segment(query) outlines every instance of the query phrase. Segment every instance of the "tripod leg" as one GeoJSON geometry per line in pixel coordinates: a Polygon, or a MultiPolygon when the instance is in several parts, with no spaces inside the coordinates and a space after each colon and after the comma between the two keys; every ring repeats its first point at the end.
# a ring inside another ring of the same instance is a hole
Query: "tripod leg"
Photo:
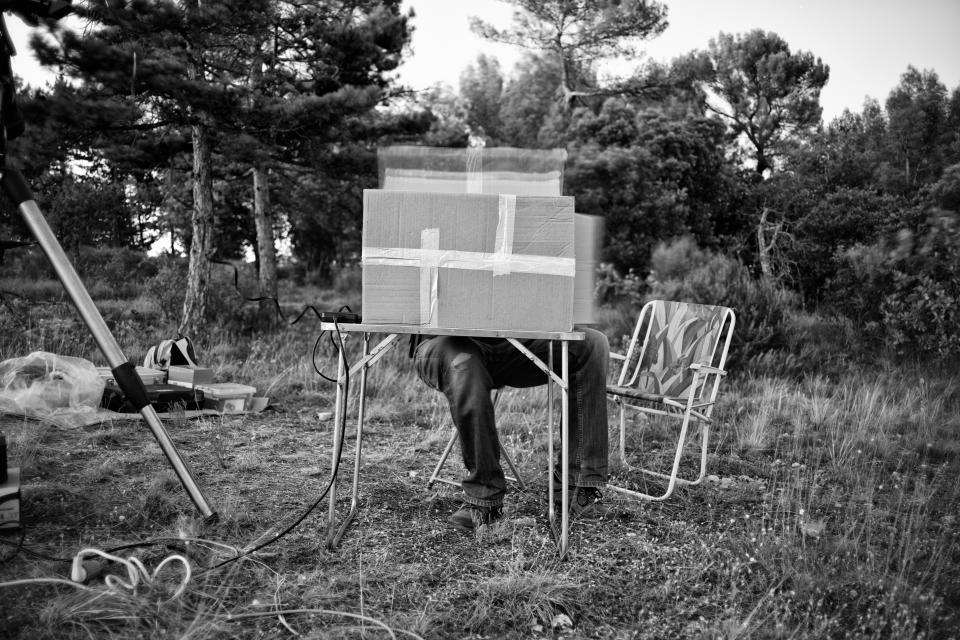
{"type": "Polygon", "coordinates": [[[9,167],[4,169],[0,181],[5,192],[18,207],[31,232],[42,248],[81,316],[110,365],[116,381],[128,398],[137,407],[185,489],[197,508],[205,518],[211,519],[216,516],[194,479],[190,470],[167,433],[159,417],[147,398],[146,390],[133,365],[128,362],[80,279],[35,202],[29,187],[18,170],[9,167]]]}

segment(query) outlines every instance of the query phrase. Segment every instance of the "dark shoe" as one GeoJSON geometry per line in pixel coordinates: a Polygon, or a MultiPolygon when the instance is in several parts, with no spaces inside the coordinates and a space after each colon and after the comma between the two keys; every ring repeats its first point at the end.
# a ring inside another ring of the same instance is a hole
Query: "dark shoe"
{"type": "Polygon", "coordinates": [[[503,518],[502,507],[485,507],[464,503],[456,512],[449,517],[449,522],[456,528],[462,531],[471,532],[483,525],[489,525],[503,518]]]}
{"type": "MultiPolygon", "coordinates": [[[[569,493],[569,512],[572,517],[588,520],[599,520],[611,515],[611,509],[603,503],[601,491],[594,487],[571,487],[569,493]]],[[[561,500],[559,490],[555,490],[554,497],[558,506],[561,500]]]]}

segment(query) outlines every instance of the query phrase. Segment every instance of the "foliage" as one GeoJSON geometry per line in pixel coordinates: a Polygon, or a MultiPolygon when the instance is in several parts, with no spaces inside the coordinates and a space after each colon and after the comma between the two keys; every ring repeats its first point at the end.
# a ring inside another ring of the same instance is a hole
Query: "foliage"
{"type": "MultiPolygon", "coordinates": [[[[116,421],[65,430],[13,415],[3,423],[9,459],[21,470],[24,537],[0,548],[0,624],[10,640],[108,638],[314,637],[448,637],[721,638],[952,638],[959,624],[960,571],[956,521],[960,499],[960,387],[954,368],[921,368],[899,359],[866,365],[835,347],[844,366],[831,376],[763,374],[733,364],[721,388],[708,450],[708,477],[697,487],[681,487],[667,503],[638,503],[607,497],[616,516],[592,523],[572,522],[568,557],[559,561],[544,510],[547,405],[543,388],[504,392],[497,407],[499,437],[535,490],[508,492],[505,524],[493,536],[467,537],[445,524],[460,502],[459,489],[424,484],[451,433],[445,399],[414,379],[405,344],[388,352],[368,371],[363,454],[359,478],[360,510],[336,550],[327,549],[325,519],[316,513],[265,548],[218,567],[296,520],[326,487],[335,431],[316,417],[333,404],[336,386],[319,378],[311,360],[316,337],[308,323],[243,334],[225,313],[196,337],[198,356],[220,381],[248,383],[270,398],[272,409],[259,414],[163,419],[220,517],[207,521],[195,512],[147,430],[116,421]],[[64,559],[89,546],[135,556],[152,572],[172,551],[184,556],[193,570],[183,594],[175,595],[185,573],[173,562],[134,590],[108,587],[101,575],[83,584],[39,582],[64,576],[64,559]]],[[[30,308],[26,329],[0,332],[0,354],[24,354],[36,348],[103,361],[72,308],[65,304],[30,308]]],[[[672,463],[674,424],[627,417],[627,448],[643,466],[672,463]]],[[[110,307],[112,326],[124,326],[125,354],[138,361],[149,344],[171,335],[153,308],[144,317],[123,316],[119,308],[144,308],[139,296],[110,307]]],[[[687,259],[711,259],[688,244],[674,256],[657,254],[660,272],[672,273],[687,259]]],[[[325,290],[296,288],[288,293],[335,309],[341,301],[325,290]]],[[[335,370],[335,352],[324,336],[314,364],[328,375],[335,370]]],[[[695,474],[700,460],[693,448],[680,465],[695,474]]],[[[628,469],[617,471],[630,483],[656,482],[628,469]]],[[[355,453],[352,434],[345,444],[344,465],[355,453]]],[[[340,496],[336,511],[346,514],[350,496],[340,496]]],[[[618,420],[611,414],[611,441],[618,435],[618,420]]],[[[346,345],[352,355],[363,347],[351,338],[346,345]]],[[[819,334],[823,323],[815,320],[805,330],[819,334]]]]}
{"type": "Polygon", "coordinates": [[[613,264],[608,262],[601,262],[598,266],[595,276],[596,280],[595,290],[597,299],[601,304],[617,306],[625,303],[634,306],[640,306],[646,290],[646,282],[633,271],[629,271],[625,274],[621,274],[613,264]]]}
{"type": "Polygon", "coordinates": [[[920,72],[911,65],[901,77],[900,84],[891,91],[885,103],[888,120],[887,132],[892,153],[891,164],[902,169],[902,173],[898,172],[901,185],[906,188],[935,181],[941,173],[948,158],[944,157],[945,144],[950,134],[957,135],[948,129],[947,100],[947,91],[935,72],[930,71],[920,72]]]}
{"type": "Polygon", "coordinates": [[[560,66],[556,58],[549,56],[540,56],[527,52],[516,64],[513,75],[506,84],[500,109],[500,117],[502,124],[502,140],[505,145],[532,148],[542,147],[540,134],[555,111],[556,99],[556,87],[560,79],[560,66]]]}
{"type": "Polygon", "coordinates": [[[307,269],[319,271],[322,276],[327,276],[333,268],[359,260],[362,222],[362,189],[377,187],[377,164],[375,151],[360,143],[317,151],[317,163],[325,167],[325,171],[315,175],[301,173],[291,185],[284,206],[289,212],[290,237],[297,255],[305,262],[307,269]]]}
{"type": "Polygon", "coordinates": [[[715,105],[708,101],[706,106],[729,123],[734,138],[744,137],[753,149],[756,173],[762,174],[773,167],[774,159],[782,153],[784,145],[792,138],[818,124],[822,110],[819,104],[819,95],[829,76],[829,68],[808,52],[791,53],[788,43],[775,33],[754,30],[744,35],[721,34],[710,42],[708,51],[716,73],[709,86],[722,103],[715,105]]]}
{"type": "Polygon", "coordinates": [[[690,239],[682,239],[669,243],[662,243],[656,247],[652,255],[647,299],[658,299],[727,306],[733,309],[738,319],[730,352],[731,363],[741,366],[763,356],[767,351],[785,348],[789,316],[797,304],[796,296],[766,280],[754,278],[742,263],[726,256],[697,248],[690,239]]]}
{"type": "Polygon", "coordinates": [[[622,272],[645,273],[652,247],[663,239],[692,234],[700,244],[709,245],[716,243],[715,229],[730,218],[732,177],[725,166],[722,127],[716,120],[702,117],[675,119],[653,108],[641,109],[621,99],[606,100],[598,115],[586,109],[576,111],[570,134],[573,140],[566,178],[567,192],[576,197],[578,212],[605,216],[608,235],[604,258],[622,272]]]}
{"type": "Polygon", "coordinates": [[[467,105],[466,121],[473,135],[484,137],[494,142],[500,139],[502,125],[500,113],[503,90],[505,82],[497,59],[480,53],[474,65],[470,65],[460,73],[460,93],[467,105]]]}
{"type": "Polygon", "coordinates": [[[904,356],[950,361],[960,355],[960,318],[957,311],[960,307],[960,228],[956,212],[933,211],[918,234],[904,228],[893,238],[884,238],[872,245],[852,247],[840,256],[842,267],[831,284],[830,300],[837,309],[859,322],[868,335],[904,356]]]}
{"type": "Polygon", "coordinates": [[[593,87],[582,84],[598,60],[609,57],[636,57],[638,41],[656,36],[666,28],[666,7],[658,3],[638,0],[593,2],[585,0],[506,0],[519,8],[514,14],[514,25],[505,29],[500,29],[476,17],[471,19],[471,28],[482,37],[495,41],[519,46],[557,60],[559,68],[559,82],[556,88],[560,106],[566,109],[576,100],[594,93],[593,87]]]}

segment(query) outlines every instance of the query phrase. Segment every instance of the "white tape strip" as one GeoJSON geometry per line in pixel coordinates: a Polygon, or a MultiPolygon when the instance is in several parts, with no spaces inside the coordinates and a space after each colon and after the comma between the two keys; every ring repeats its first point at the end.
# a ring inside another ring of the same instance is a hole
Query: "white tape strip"
{"type": "Polygon", "coordinates": [[[419,262],[420,274],[420,325],[425,326],[436,326],[438,318],[438,292],[439,258],[439,228],[428,228],[421,231],[421,246],[423,257],[419,262]]]}
{"type": "Polygon", "coordinates": [[[483,193],[483,174],[482,159],[483,147],[468,147],[466,150],[466,159],[467,186],[466,189],[467,193],[483,193]]]}
{"type": "Polygon", "coordinates": [[[403,266],[419,268],[424,264],[435,265],[440,268],[495,271],[504,268],[513,273],[528,273],[574,277],[576,272],[576,263],[574,258],[568,258],[523,254],[514,254],[504,255],[493,253],[446,250],[427,250],[416,248],[391,248],[363,247],[361,257],[362,265],[379,266],[403,266]]]}
{"type": "Polygon", "coordinates": [[[513,253],[513,246],[516,209],[516,195],[500,195],[498,205],[498,223],[495,237],[494,254],[498,259],[493,271],[494,276],[510,274],[510,265],[509,260],[513,253]]]}

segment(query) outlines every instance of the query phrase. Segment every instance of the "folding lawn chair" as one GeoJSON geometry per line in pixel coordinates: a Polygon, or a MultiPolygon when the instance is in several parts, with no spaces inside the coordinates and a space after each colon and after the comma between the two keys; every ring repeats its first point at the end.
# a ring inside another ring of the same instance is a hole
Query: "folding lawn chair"
{"type": "Polygon", "coordinates": [[[620,407],[620,427],[619,450],[620,457],[626,465],[626,415],[628,410],[680,419],[681,423],[677,445],[670,473],[666,474],[647,469],[638,469],[641,473],[668,480],[665,492],[658,496],[620,486],[608,484],[609,489],[638,498],[650,500],[665,500],[672,494],[677,484],[698,485],[706,475],[707,448],[712,411],[717,397],[721,378],[726,375],[724,367],[735,324],[735,313],[727,307],[668,301],[650,301],[642,309],[626,353],[622,355],[611,353],[611,358],[624,361],[616,384],[607,386],[607,393],[620,407]],[[678,478],[679,468],[691,420],[701,428],[700,474],[694,480],[678,478]]]}

